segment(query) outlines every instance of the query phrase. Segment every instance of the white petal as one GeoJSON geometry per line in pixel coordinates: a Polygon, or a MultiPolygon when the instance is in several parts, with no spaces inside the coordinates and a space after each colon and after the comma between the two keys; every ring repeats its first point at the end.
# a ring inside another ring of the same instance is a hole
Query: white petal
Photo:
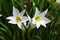
{"type": "Polygon", "coordinates": [[[45,16],[48,11],[48,9],[47,9],[40,14],[41,16],[45,16]]]}
{"type": "Polygon", "coordinates": [[[42,20],[43,25],[44,24],[45,24],[49,23],[45,20],[42,20]]]}
{"type": "Polygon", "coordinates": [[[35,17],[35,16],[40,14],[40,12],[36,6],[36,9],[34,17],[35,17]]]}
{"type": "Polygon", "coordinates": [[[20,15],[19,12],[19,10],[14,7],[13,8],[13,16],[17,16],[20,15]]]}
{"type": "Polygon", "coordinates": [[[42,20],[41,19],[40,24],[46,27],[46,25],[44,24],[48,23],[44,20],[42,20]]]}
{"type": "Polygon", "coordinates": [[[18,24],[17,24],[20,29],[22,29],[22,24],[20,23],[18,24]]]}
{"type": "Polygon", "coordinates": [[[28,17],[24,16],[22,19],[23,22],[28,21],[28,17]]]}
{"type": "Polygon", "coordinates": [[[30,22],[31,20],[31,19],[29,15],[27,15],[27,16],[29,20],[30,22]]]}
{"type": "Polygon", "coordinates": [[[26,28],[28,28],[31,22],[29,21],[27,25],[26,24],[26,28]]]}
{"type": "Polygon", "coordinates": [[[15,17],[11,16],[9,17],[5,18],[11,20],[15,21],[15,17]]]}
{"type": "Polygon", "coordinates": [[[2,16],[1,14],[0,17],[2,16]]]}
{"type": "Polygon", "coordinates": [[[30,24],[30,23],[29,21],[27,25],[25,21],[24,23],[25,27],[28,28],[30,24]]]}
{"type": "Polygon", "coordinates": [[[37,28],[41,27],[40,26],[40,24],[38,23],[36,23],[37,28]]]}
{"type": "Polygon", "coordinates": [[[35,18],[32,18],[32,24],[36,24],[35,18]]]}
{"type": "Polygon", "coordinates": [[[25,12],[26,9],[22,10],[24,11],[21,11],[20,15],[23,16],[25,12]]]}
{"type": "Polygon", "coordinates": [[[47,24],[48,23],[52,21],[50,20],[49,19],[45,17],[44,19],[46,23],[44,24],[47,24]]]}
{"type": "Polygon", "coordinates": [[[16,22],[12,21],[10,21],[7,23],[16,24],[16,22]]]}
{"type": "Polygon", "coordinates": [[[60,0],[56,0],[56,2],[60,3],[60,0]]]}
{"type": "Polygon", "coordinates": [[[40,24],[43,25],[45,27],[47,26],[44,24],[40,24]]]}
{"type": "Polygon", "coordinates": [[[26,26],[26,22],[24,22],[25,27],[26,26]]]}

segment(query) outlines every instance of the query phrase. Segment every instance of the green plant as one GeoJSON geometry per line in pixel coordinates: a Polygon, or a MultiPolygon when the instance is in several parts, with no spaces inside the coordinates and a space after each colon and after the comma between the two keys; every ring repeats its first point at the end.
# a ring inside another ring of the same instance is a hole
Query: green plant
{"type": "Polygon", "coordinates": [[[3,40],[60,40],[60,13],[59,15],[60,11],[60,4],[55,1],[57,0],[0,0],[0,14],[1,14],[4,16],[0,17],[0,39],[3,40]],[[38,28],[31,28],[29,27],[28,29],[24,30],[19,29],[17,25],[13,25],[8,23],[8,20],[6,20],[6,16],[7,17],[12,15],[13,7],[14,5],[20,12],[24,9],[26,9],[25,15],[26,15],[26,11],[31,18],[34,16],[35,11],[35,7],[36,7],[42,12],[48,8],[49,9],[47,15],[46,13],[46,17],[50,19],[51,21],[48,25],[47,23],[47,27],[41,26],[37,29],[38,28]],[[35,3],[35,5],[32,4],[35,3]]]}

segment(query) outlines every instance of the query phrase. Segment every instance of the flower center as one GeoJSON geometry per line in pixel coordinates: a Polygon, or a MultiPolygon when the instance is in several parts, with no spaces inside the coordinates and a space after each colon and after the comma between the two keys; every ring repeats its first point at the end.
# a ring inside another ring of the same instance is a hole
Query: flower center
{"type": "Polygon", "coordinates": [[[23,20],[19,17],[16,17],[16,21],[17,23],[22,21],[23,20]]]}
{"type": "Polygon", "coordinates": [[[40,16],[36,16],[36,19],[35,17],[36,22],[39,22],[41,20],[40,16]]]}

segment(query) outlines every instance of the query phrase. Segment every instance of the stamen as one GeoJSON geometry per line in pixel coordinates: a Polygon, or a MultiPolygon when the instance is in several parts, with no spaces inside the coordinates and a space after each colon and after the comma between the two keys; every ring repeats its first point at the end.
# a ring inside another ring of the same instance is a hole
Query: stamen
{"type": "Polygon", "coordinates": [[[39,22],[41,20],[40,16],[36,16],[36,19],[35,17],[36,22],[39,22]]]}
{"type": "Polygon", "coordinates": [[[19,17],[16,17],[16,21],[17,23],[22,21],[23,20],[19,17]]]}

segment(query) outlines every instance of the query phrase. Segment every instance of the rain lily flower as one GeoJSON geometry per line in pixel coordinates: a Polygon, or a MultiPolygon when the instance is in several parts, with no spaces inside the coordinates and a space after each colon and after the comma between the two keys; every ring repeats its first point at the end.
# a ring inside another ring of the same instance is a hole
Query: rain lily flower
{"type": "Polygon", "coordinates": [[[45,16],[48,10],[47,8],[44,12],[40,13],[40,12],[36,6],[36,9],[34,17],[31,19],[29,15],[27,15],[30,22],[32,22],[32,24],[36,25],[37,28],[41,27],[39,26],[42,25],[46,27],[46,24],[50,22],[52,22],[47,18],[45,16]]]}
{"type": "Polygon", "coordinates": [[[57,3],[60,3],[60,0],[56,0],[57,3]]]}
{"type": "Polygon", "coordinates": [[[28,18],[25,16],[23,16],[25,11],[24,9],[22,12],[18,12],[20,11],[14,7],[13,8],[13,16],[10,16],[6,18],[10,20],[8,23],[15,24],[17,24],[20,29],[23,29],[22,24],[23,22],[25,26],[26,25],[26,21],[28,21],[28,18]]]}

